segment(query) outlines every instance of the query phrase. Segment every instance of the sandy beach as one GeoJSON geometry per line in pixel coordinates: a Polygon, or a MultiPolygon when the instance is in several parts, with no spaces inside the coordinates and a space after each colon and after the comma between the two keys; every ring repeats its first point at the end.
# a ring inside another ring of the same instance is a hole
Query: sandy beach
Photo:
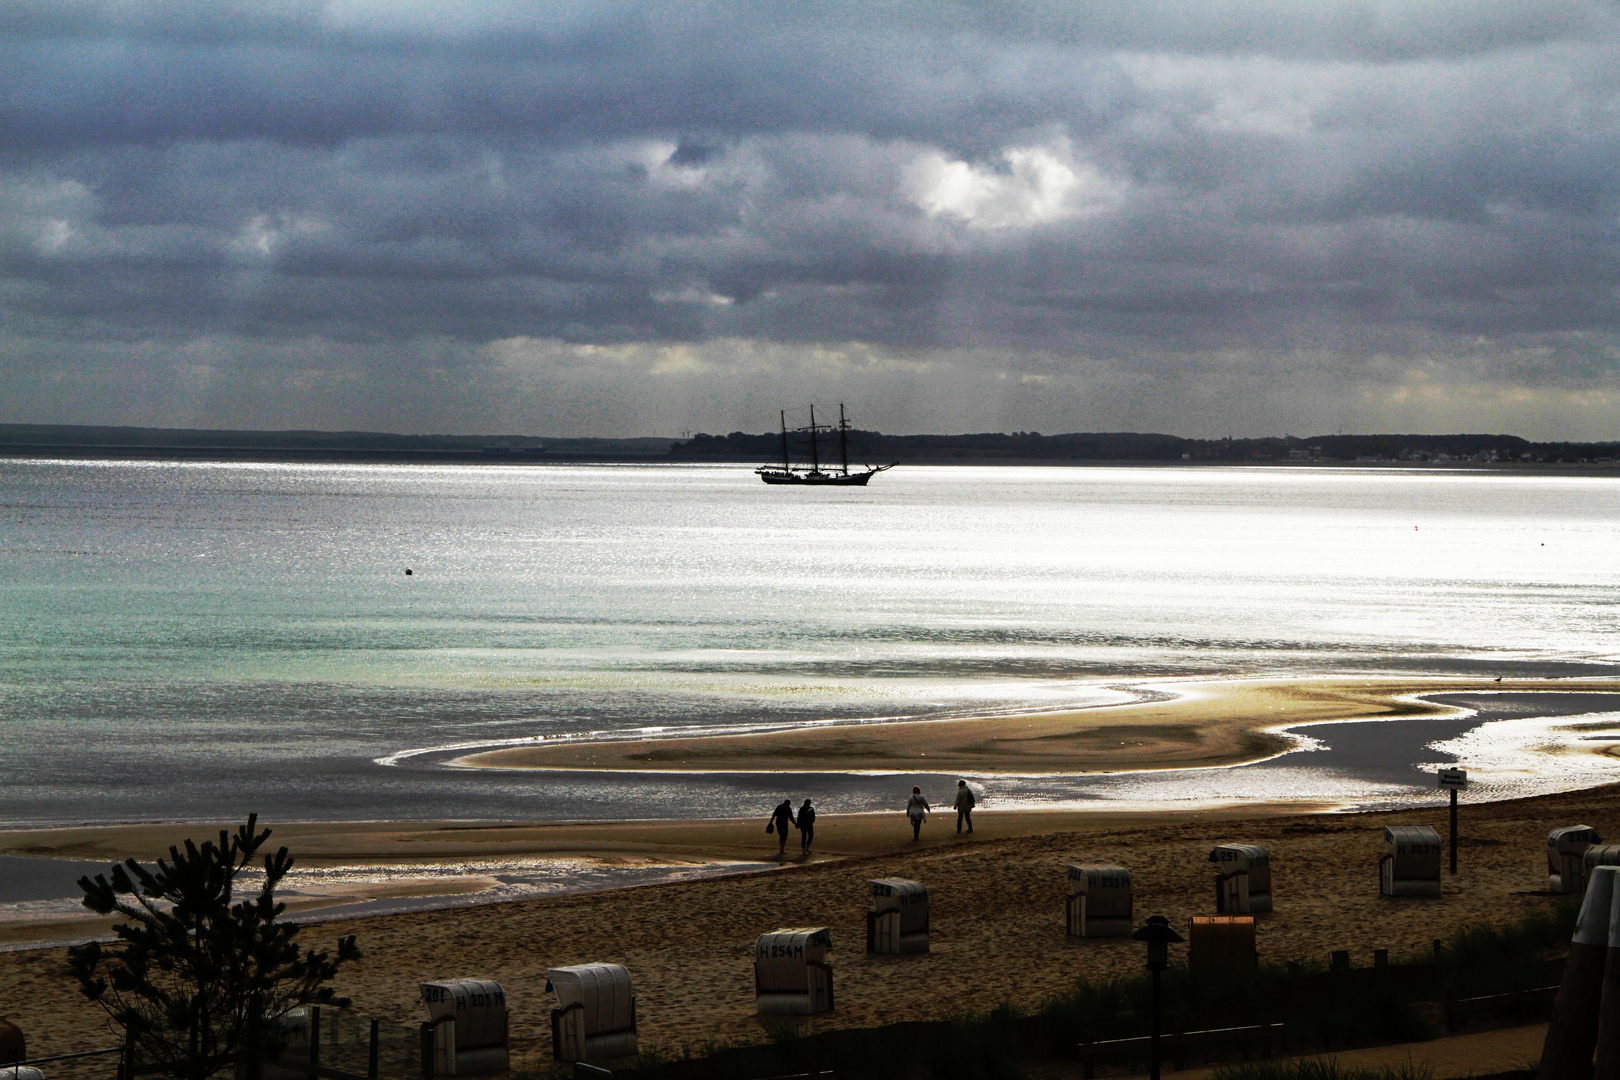
{"type": "MultiPolygon", "coordinates": [[[[1465,923],[1506,921],[1558,901],[1545,891],[1543,848],[1548,828],[1581,822],[1620,836],[1620,785],[1595,790],[1463,808],[1460,875],[1446,878],[1440,900],[1385,900],[1377,895],[1376,868],[1386,822],[1445,824],[1443,809],[1340,815],[1250,811],[1172,815],[979,814],[979,832],[959,839],[946,815],[936,815],[915,845],[900,813],[826,819],[822,856],[773,871],[726,878],[318,924],[304,933],[312,944],[355,932],[367,956],[339,980],[358,1008],[402,1023],[422,1018],[416,985],[422,979],[479,975],[501,980],[512,1002],[514,1047],[525,1060],[543,1063],[549,1052],[547,966],[598,960],[625,963],[635,975],[645,1047],[667,1052],[711,1038],[748,1039],[764,1036],[752,1008],[751,943],[760,932],[788,924],[832,927],[839,1008],[813,1022],[817,1028],[865,1026],[904,1019],[941,1018],[1011,1002],[1031,1007],[1081,975],[1126,974],[1141,965],[1140,947],[1125,941],[1074,941],[1063,934],[1064,864],[1077,861],[1116,861],[1134,872],[1137,917],[1160,912],[1176,922],[1213,909],[1206,853],[1214,842],[1262,842],[1272,850],[1278,911],[1259,920],[1262,957],[1278,961],[1350,949],[1357,965],[1370,963],[1373,948],[1416,952],[1465,923]],[[862,955],[867,878],[907,876],[928,883],[934,903],[934,946],[928,955],[899,958],[862,955]]],[[[775,851],[758,822],[602,826],[287,826],[276,834],[298,853],[388,852],[419,843],[470,852],[483,843],[546,844],[559,851],[618,841],[626,851],[655,842],[698,854],[745,850],[754,859],[775,851]]],[[[9,1017],[23,1027],[36,1054],[106,1045],[106,1024],[65,975],[61,948],[0,954],[0,974],[13,989],[9,1017]]],[[[93,836],[94,830],[54,830],[56,849],[80,854],[143,846],[148,853],[188,827],[141,826],[93,836]]],[[[52,839],[39,832],[5,836],[6,850],[46,851],[52,839]]]]}
{"type": "Polygon", "coordinates": [[[733,772],[771,771],[790,766],[800,771],[935,771],[973,775],[1095,772],[1219,766],[1257,760],[1283,751],[1290,743],[1278,730],[1292,725],[1352,719],[1447,715],[1451,707],[1415,699],[1416,695],[1471,690],[1614,690],[1614,680],[1504,679],[1501,683],[1455,678],[1342,677],[1309,679],[1227,679],[1151,684],[1138,702],[1073,710],[959,718],[840,724],[757,734],[539,743],[463,755],[455,763],[478,768],[733,772]]]}
{"type": "MultiPolygon", "coordinates": [[[[343,866],[357,871],[347,884],[288,899],[289,912],[305,914],[327,907],[388,898],[475,894],[495,882],[478,871],[492,860],[582,860],[605,867],[714,867],[765,861],[781,868],[802,864],[794,837],[789,861],[777,862],[776,843],[762,832],[762,819],[602,823],[418,822],[287,823],[274,825],[276,843],[288,845],[302,867],[343,866]],[[425,867],[422,876],[366,878],[365,867],[425,867]],[[452,876],[427,871],[449,864],[470,871],[452,876]]],[[[189,838],[211,838],[235,824],[180,824],[170,823],[0,831],[0,855],[112,862],[131,856],[148,862],[166,856],[169,848],[189,838]]],[[[1255,811],[1229,809],[1199,814],[1022,811],[984,814],[975,837],[987,840],[1040,835],[1056,829],[1186,822],[1197,816],[1249,816],[1255,811]]],[[[825,815],[817,822],[816,860],[882,855],[896,848],[894,814],[825,815]]],[[[88,916],[0,920],[0,945],[49,941],[68,941],[110,932],[111,920],[88,916]]],[[[1307,812],[1325,807],[1314,804],[1284,804],[1269,808],[1272,813],[1307,812]]]]}
{"type": "MultiPolygon", "coordinates": [[[[966,775],[987,775],[1037,757],[1049,775],[1087,771],[1134,772],[1169,766],[1168,755],[1188,769],[1270,756],[1287,744],[1284,727],[1315,722],[1455,715],[1461,711],[1421,695],[1482,688],[1476,679],[1203,680],[1136,685],[1139,702],[1062,712],[887,723],[752,736],[644,740],[521,747],[471,755],[463,764],[500,770],[556,769],[551,754],[601,771],[640,771],[648,753],[668,767],[684,749],[701,743],[709,759],[741,766],[756,754],[775,753],[794,739],[846,739],[833,764],[851,769],[876,765],[874,754],[922,753],[928,745],[941,761],[964,759],[963,737],[980,738],[990,748],[966,775]],[[861,740],[863,757],[853,757],[852,739],[861,740]]],[[[579,887],[637,883],[649,875],[682,876],[688,871],[721,873],[775,854],[759,843],[760,821],[751,818],[730,820],[564,821],[289,822],[278,825],[278,839],[293,848],[304,867],[342,871],[323,880],[289,880],[288,909],[304,916],[324,908],[439,896],[462,903],[500,884],[491,873],[544,867],[546,875],[566,874],[565,863],[619,879],[579,887]]],[[[188,836],[215,835],[226,823],[157,823],[0,831],[0,855],[107,862],[129,857],[154,860],[188,836]]],[[[1012,810],[989,815],[982,836],[991,839],[1150,821],[1175,824],[1194,812],[1157,813],[1150,809],[1012,810]]],[[[0,946],[76,939],[108,932],[111,924],[56,903],[50,912],[11,911],[0,917],[0,946]]],[[[820,858],[880,855],[893,843],[886,814],[822,814],[817,849],[820,858]]],[[[1202,816],[1317,812],[1345,807],[1332,799],[1277,801],[1274,794],[1263,805],[1208,799],[1202,816]]],[[[1504,691],[1612,691],[1613,682],[1520,680],[1489,685],[1504,691]]],[[[1597,741],[1573,752],[1603,753],[1614,748],[1597,741]]]]}
{"type": "MultiPolygon", "coordinates": [[[[355,932],[367,956],[340,979],[358,1009],[404,1024],[422,1017],[416,984],[431,977],[484,976],[502,981],[513,1005],[513,1047],[524,1061],[543,1064],[549,1053],[547,967],[596,960],[624,962],[635,974],[645,1048],[669,1054],[709,1039],[754,1039],[765,1034],[752,1009],[751,944],[757,934],[784,925],[827,925],[834,931],[838,1010],[813,1026],[852,1027],[981,1011],[1006,1002],[1031,1008],[1081,975],[1126,974],[1142,961],[1130,942],[1069,940],[1062,919],[1067,862],[1113,862],[1132,869],[1138,918],[1161,912],[1177,922],[1212,909],[1207,853],[1215,842],[1258,841],[1272,849],[1278,910],[1260,919],[1261,955],[1281,961],[1348,949],[1362,965],[1375,949],[1420,950],[1466,923],[1509,921],[1557,900],[1545,891],[1543,846],[1548,828],[1580,822],[1620,837],[1620,784],[1581,792],[1466,806],[1461,833],[1462,870],[1438,900],[1389,901],[1377,896],[1376,869],[1386,823],[1445,824],[1443,808],[1343,814],[1329,801],[1212,806],[1194,810],[979,810],[975,834],[958,836],[949,813],[937,813],[914,844],[902,813],[822,815],[813,858],[779,858],[763,819],[630,821],[264,822],[305,866],[406,868],[384,882],[357,881],[293,900],[296,912],[377,897],[475,892],[494,880],[479,869],[497,859],[579,859],[618,867],[768,863],[771,869],[700,880],[329,921],[305,929],[311,943],[355,932]],[[928,955],[896,959],[862,955],[867,878],[912,877],[928,883],[934,900],[934,943],[928,955]],[[427,869],[451,864],[465,871],[453,884],[427,869]]],[[[1214,680],[1159,687],[1150,701],[1069,712],[833,727],[769,735],[520,747],[475,755],[467,763],[492,768],[747,769],[792,756],[836,769],[875,769],[898,761],[961,772],[1131,770],[1249,760],[1276,752],[1282,726],[1347,719],[1444,714],[1453,710],[1414,695],[1482,689],[1479,679],[1214,680]]],[[[60,946],[0,953],[0,971],[21,991],[9,1016],[29,1033],[34,1053],[61,1053],[106,1044],[106,1024],[66,977],[60,946]]],[[[103,861],[157,858],[186,837],[202,839],[235,822],[89,826],[0,831],[0,855],[103,861]]],[[[109,922],[88,918],[0,927],[0,943],[107,933],[109,922]]],[[[1613,691],[1611,681],[1503,680],[1498,690],[1613,691]]]]}

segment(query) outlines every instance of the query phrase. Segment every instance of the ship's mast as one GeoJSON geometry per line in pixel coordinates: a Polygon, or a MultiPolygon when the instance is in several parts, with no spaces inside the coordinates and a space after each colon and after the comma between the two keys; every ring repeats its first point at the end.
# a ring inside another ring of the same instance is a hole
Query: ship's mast
{"type": "Polygon", "coordinates": [[[847,448],[847,436],[848,424],[845,417],[844,404],[840,402],[839,441],[839,447],[842,471],[843,475],[848,475],[849,471],[847,448]]]}
{"type": "Polygon", "coordinates": [[[785,425],[785,410],[779,411],[779,417],[781,425],[781,445],[784,471],[791,471],[789,455],[787,431],[785,425]]]}
{"type": "Polygon", "coordinates": [[[814,413],[813,403],[810,407],[810,421],[809,430],[812,473],[819,472],[819,464],[816,432],[817,428],[814,413]]]}

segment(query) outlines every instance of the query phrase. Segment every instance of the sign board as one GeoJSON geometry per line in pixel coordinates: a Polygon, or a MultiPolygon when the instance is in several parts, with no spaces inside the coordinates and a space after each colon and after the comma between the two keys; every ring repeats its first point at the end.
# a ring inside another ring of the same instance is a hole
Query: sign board
{"type": "Polygon", "coordinates": [[[1464,790],[1467,786],[1467,774],[1465,770],[1457,768],[1443,768],[1438,771],[1438,789],[1464,790]]]}

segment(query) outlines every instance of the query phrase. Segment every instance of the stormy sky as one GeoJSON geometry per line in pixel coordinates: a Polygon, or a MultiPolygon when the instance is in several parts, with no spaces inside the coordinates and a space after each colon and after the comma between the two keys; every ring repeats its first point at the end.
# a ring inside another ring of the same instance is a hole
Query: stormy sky
{"type": "Polygon", "coordinates": [[[846,400],[858,425],[893,432],[1152,430],[1204,436],[1351,431],[1502,431],[1542,438],[1620,439],[1620,3],[1085,1],[1041,4],[427,2],[11,0],[0,6],[0,421],[624,436],[770,429],[778,408],[846,400]]]}

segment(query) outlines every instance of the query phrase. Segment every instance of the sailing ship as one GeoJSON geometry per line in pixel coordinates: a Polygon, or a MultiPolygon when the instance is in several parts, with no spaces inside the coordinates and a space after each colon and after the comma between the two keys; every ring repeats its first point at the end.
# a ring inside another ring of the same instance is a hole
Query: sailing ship
{"type": "Polygon", "coordinates": [[[838,464],[835,469],[831,464],[824,471],[819,460],[818,432],[834,430],[831,424],[816,424],[814,406],[810,406],[810,425],[796,430],[807,432],[809,437],[809,468],[794,466],[790,457],[785,411],[780,412],[782,463],[759,467],[755,471],[767,485],[866,486],[872,476],[893,467],[895,463],[879,466],[867,466],[865,471],[850,472],[847,444],[848,423],[843,406],[840,402],[838,426],[838,464]]]}

